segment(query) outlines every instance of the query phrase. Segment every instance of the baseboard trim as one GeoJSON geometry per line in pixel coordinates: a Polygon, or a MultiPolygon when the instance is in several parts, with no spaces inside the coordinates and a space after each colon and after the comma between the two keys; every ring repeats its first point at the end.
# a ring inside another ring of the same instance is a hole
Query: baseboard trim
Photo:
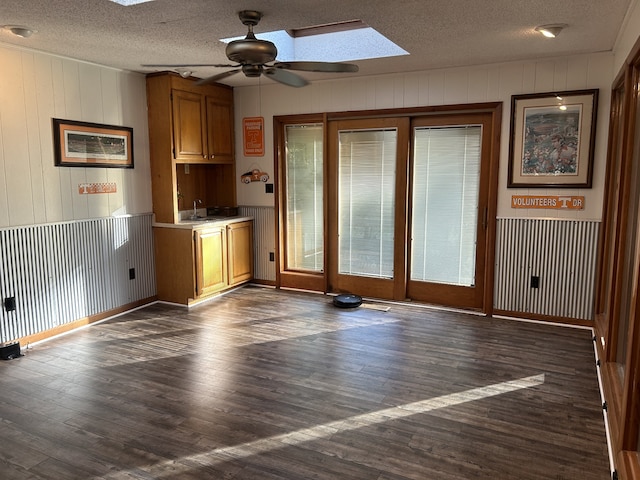
{"type": "Polygon", "coordinates": [[[66,334],[78,329],[139,308],[157,301],[157,297],[153,296],[112,309],[101,313],[86,317],[40,332],[17,339],[22,347],[27,347],[33,344],[47,340],[61,335],[66,334]]]}

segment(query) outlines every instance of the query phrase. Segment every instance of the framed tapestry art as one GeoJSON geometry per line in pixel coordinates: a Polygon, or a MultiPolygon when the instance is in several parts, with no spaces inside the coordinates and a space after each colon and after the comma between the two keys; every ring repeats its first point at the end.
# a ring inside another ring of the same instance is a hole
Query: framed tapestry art
{"type": "Polygon", "coordinates": [[[133,168],[133,128],[127,127],[106,125],[58,119],[53,118],[53,130],[55,161],[55,166],[82,167],[102,167],[133,168]]]}
{"type": "Polygon", "coordinates": [[[508,175],[508,188],[552,187],[573,188],[590,188],[592,184],[593,157],[598,93],[598,89],[537,94],[515,95],[512,98],[510,149],[508,175]]]}

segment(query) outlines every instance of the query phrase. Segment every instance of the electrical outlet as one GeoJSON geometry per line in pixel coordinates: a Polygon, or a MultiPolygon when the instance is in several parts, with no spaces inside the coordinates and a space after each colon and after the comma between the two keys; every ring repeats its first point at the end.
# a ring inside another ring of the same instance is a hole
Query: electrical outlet
{"type": "Polygon", "coordinates": [[[129,279],[131,280],[135,279],[135,268],[130,268],[129,271],[129,279]]]}
{"type": "Polygon", "coordinates": [[[4,300],[4,307],[7,312],[14,311],[16,310],[16,304],[15,297],[6,297],[4,300]]]}
{"type": "Polygon", "coordinates": [[[531,276],[530,287],[533,288],[539,288],[539,284],[540,278],[539,276],[531,276]]]}
{"type": "Polygon", "coordinates": [[[269,252],[269,261],[273,262],[274,260],[275,262],[275,256],[274,252],[269,252]]]}
{"type": "Polygon", "coordinates": [[[274,186],[272,183],[269,183],[265,184],[265,193],[274,193],[274,186]]]}

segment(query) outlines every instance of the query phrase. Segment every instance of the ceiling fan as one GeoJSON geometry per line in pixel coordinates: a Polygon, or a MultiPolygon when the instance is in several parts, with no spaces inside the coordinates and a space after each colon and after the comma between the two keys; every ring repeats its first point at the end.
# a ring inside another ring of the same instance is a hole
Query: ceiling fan
{"type": "Polygon", "coordinates": [[[283,84],[294,87],[302,87],[308,84],[307,80],[288,70],[319,72],[358,72],[358,66],[353,64],[336,62],[297,61],[287,62],[276,62],[277,50],[275,44],[269,41],[257,39],[253,32],[253,27],[257,25],[262,16],[261,12],[249,10],[237,12],[241,22],[249,28],[246,38],[232,41],[226,46],[226,55],[234,64],[185,64],[163,65],[141,65],[146,67],[186,68],[191,67],[230,67],[234,69],[196,81],[197,86],[213,83],[242,71],[248,77],[257,77],[263,75],[283,84]]]}

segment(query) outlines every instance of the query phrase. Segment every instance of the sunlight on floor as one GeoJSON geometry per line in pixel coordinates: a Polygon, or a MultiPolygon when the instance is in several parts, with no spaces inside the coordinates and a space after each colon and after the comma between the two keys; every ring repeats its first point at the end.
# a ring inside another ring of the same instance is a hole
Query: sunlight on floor
{"type": "Polygon", "coordinates": [[[193,352],[194,346],[213,350],[224,350],[258,344],[287,340],[321,334],[396,323],[402,320],[393,317],[375,318],[351,317],[348,321],[316,322],[312,319],[290,318],[282,317],[272,321],[259,322],[248,331],[239,329],[230,333],[223,333],[215,322],[196,331],[176,336],[157,335],[152,328],[146,329],[147,321],[139,321],[140,327],[132,321],[129,335],[116,338],[110,335],[97,340],[95,344],[104,344],[103,351],[111,355],[107,358],[102,358],[93,364],[88,360],[88,367],[111,367],[147,361],[152,361],[181,356],[193,352]],[[122,346],[122,341],[126,341],[126,350],[122,346]]]}
{"type": "Polygon", "coordinates": [[[381,410],[328,423],[239,445],[220,448],[211,451],[183,457],[175,461],[168,461],[153,465],[115,473],[103,478],[116,479],[147,478],[149,474],[154,478],[174,478],[178,474],[187,472],[229,461],[241,459],[269,452],[277,449],[323,438],[349,431],[399,419],[413,415],[474,401],[540,385],[545,382],[545,373],[537,375],[486,386],[381,410]]]}

